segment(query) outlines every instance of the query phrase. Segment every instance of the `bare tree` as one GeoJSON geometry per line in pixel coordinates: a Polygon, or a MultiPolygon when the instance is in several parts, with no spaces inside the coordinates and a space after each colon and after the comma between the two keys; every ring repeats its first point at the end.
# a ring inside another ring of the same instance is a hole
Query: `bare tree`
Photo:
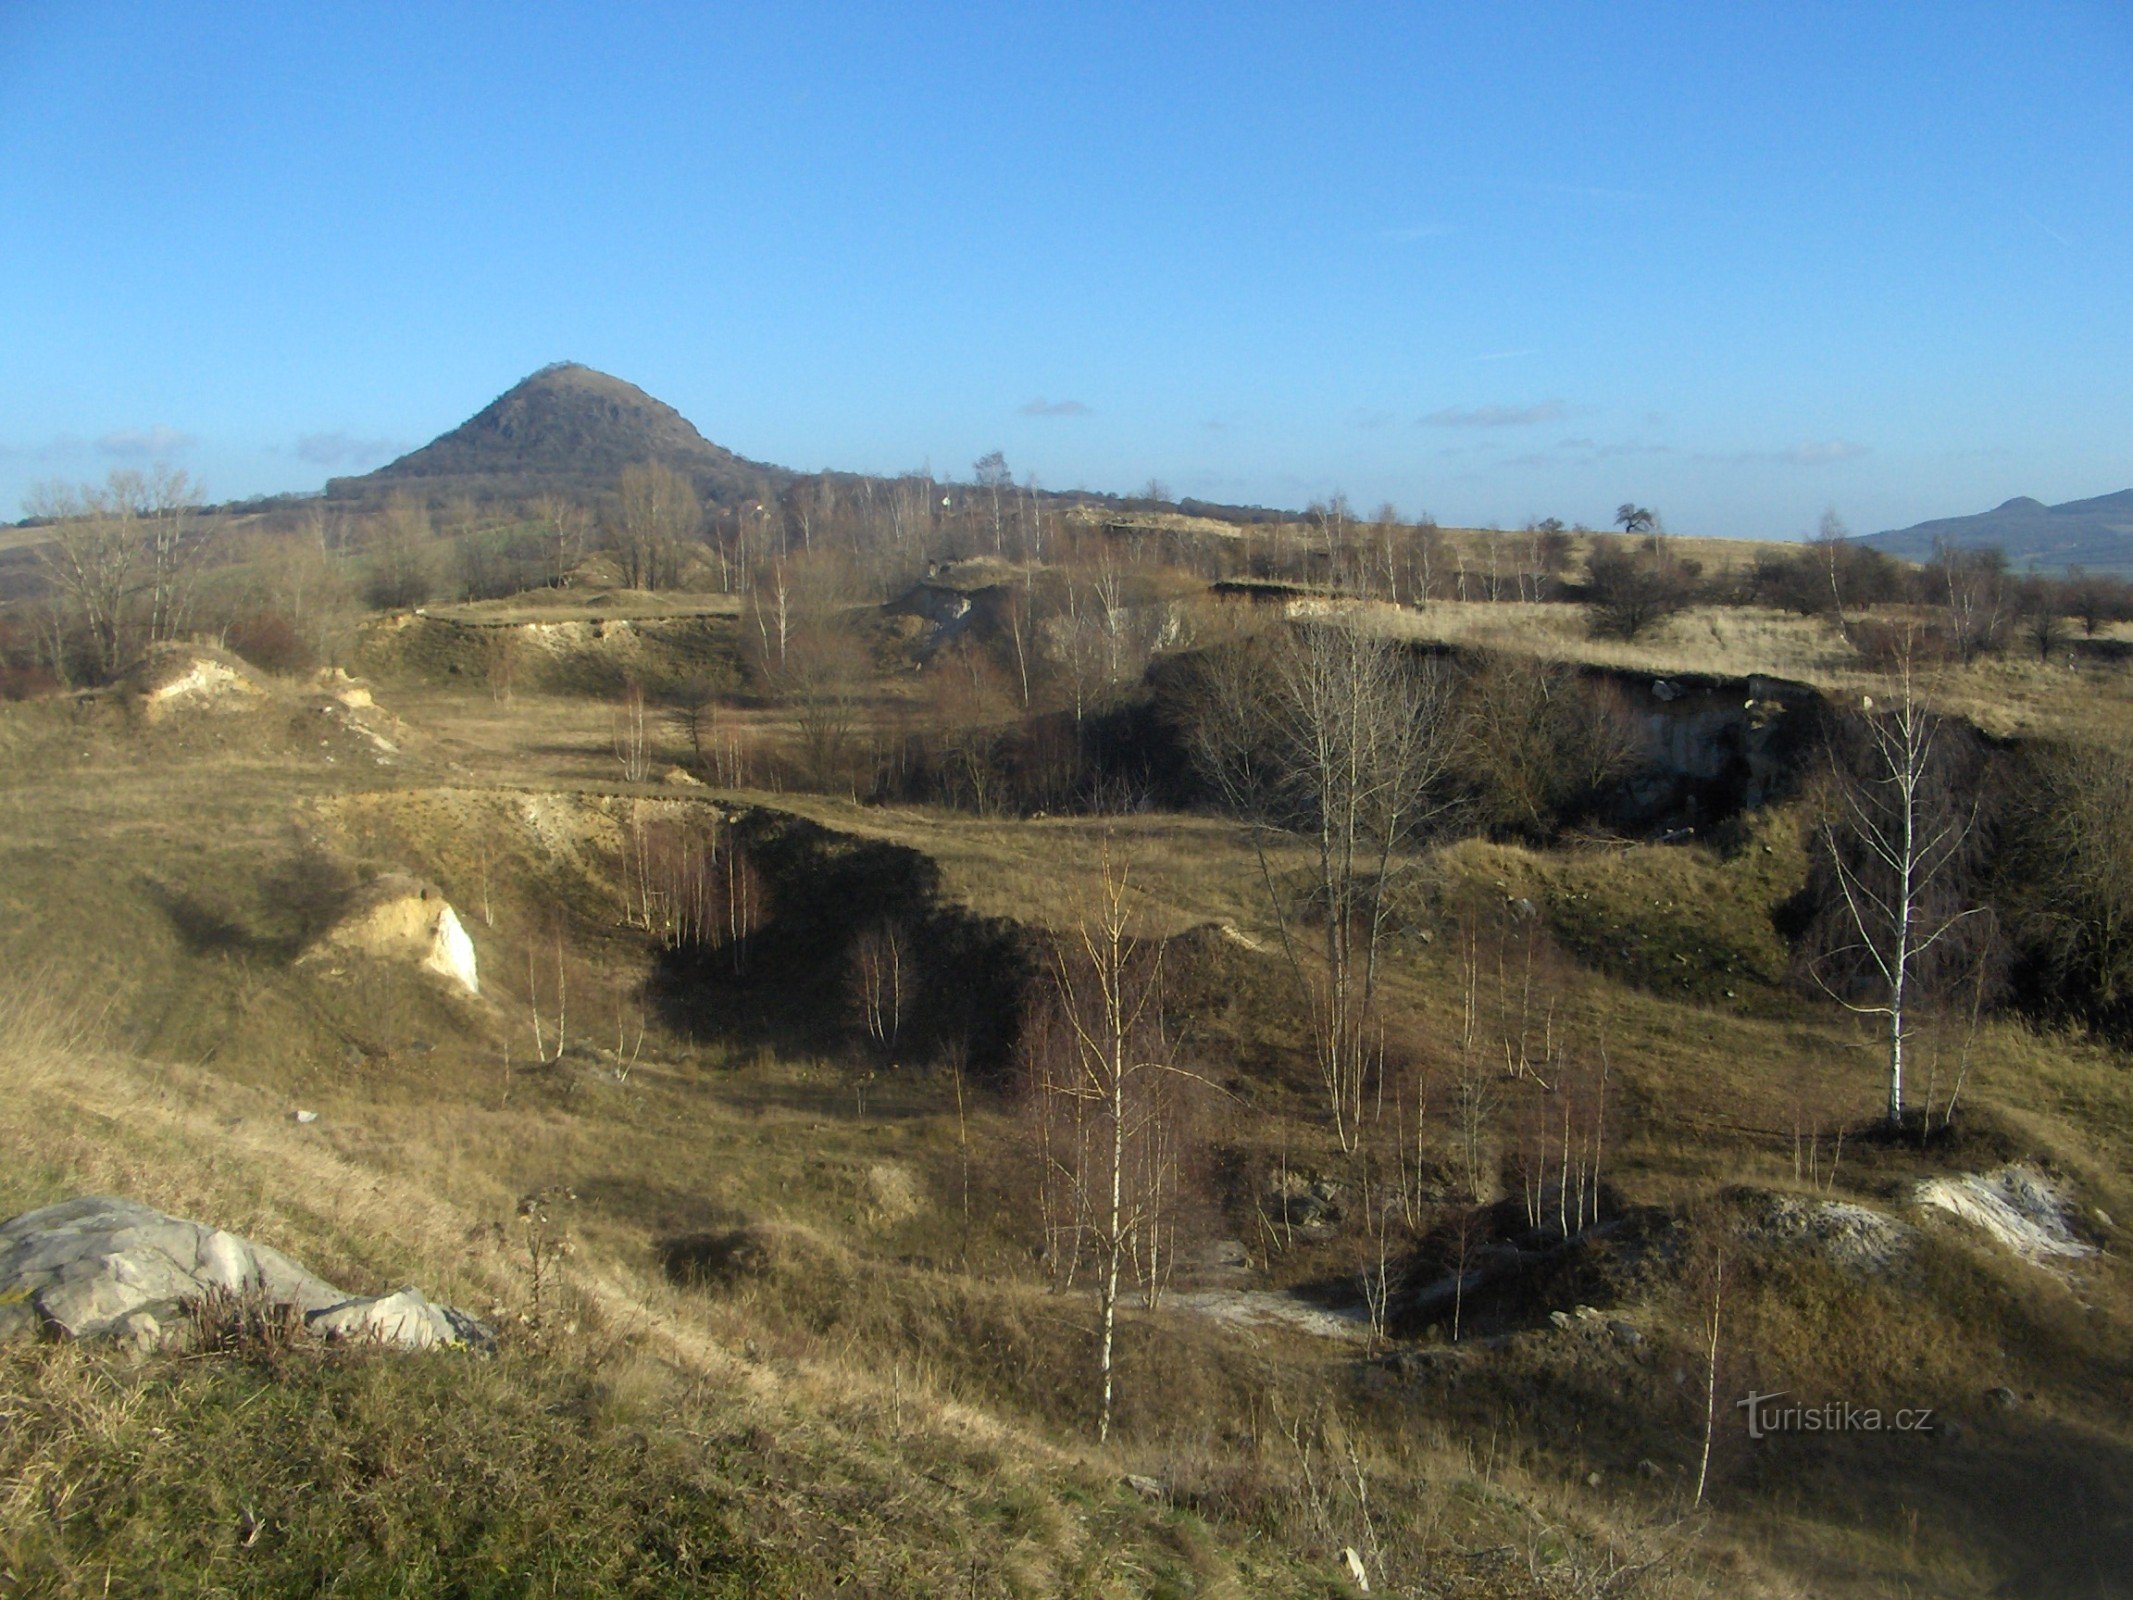
{"type": "Polygon", "coordinates": [[[851,756],[868,685],[869,666],[865,644],[844,616],[828,615],[795,632],[789,650],[788,667],[777,681],[790,697],[808,779],[824,790],[850,786],[853,780],[851,756]]]}
{"type": "Polygon", "coordinates": [[[1848,645],[1852,642],[1846,615],[1843,578],[1850,535],[1848,528],[1832,507],[1823,513],[1810,544],[1808,562],[1826,589],[1830,611],[1842,637],[1848,645]]]}
{"type": "Polygon", "coordinates": [[[1707,1337],[1706,1368],[1706,1409],[1702,1447],[1692,1505],[1701,1506],[1707,1489],[1716,1418],[1715,1400],[1718,1376],[1723,1303],[1723,1251],[1713,1256],[1710,1306],[1705,1322],[1707,1337]]]}
{"type": "Polygon", "coordinates": [[[138,527],[72,487],[53,483],[42,487],[24,503],[29,515],[55,521],[54,536],[36,550],[46,579],[61,600],[54,614],[72,611],[86,645],[92,669],[100,679],[113,676],[121,663],[128,612],[138,581],[141,551],[138,527]]]}
{"type": "Polygon", "coordinates": [[[1902,1127],[1905,1111],[1905,1052],[1920,985],[1936,967],[1935,955],[1977,911],[1967,901],[1965,878],[1978,816],[1977,802],[1964,797],[1954,771],[1953,734],[1930,705],[1916,676],[1912,649],[1903,649],[1881,702],[1867,696],[1856,719],[1853,751],[1832,755],[1833,801],[1817,832],[1820,854],[1833,890],[1833,935],[1809,964],[1816,981],[1848,1010],[1880,1020],[1887,1052],[1886,1120],[1892,1130],[1902,1127]]]}
{"type": "Polygon", "coordinates": [[[1379,964],[1393,878],[1413,846],[1450,807],[1446,778],[1453,747],[1448,687],[1440,667],[1418,663],[1402,648],[1342,625],[1292,629],[1255,648],[1250,644],[1217,654],[1210,662],[1192,732],[1197,761],[1234,809],[1251,824],[1263,878],[1291,971],[1298,981],[1336,1134],[1344,1150],[1355,1148],[1372,1071],[1380,1005],[1379,964]],[[1275,879],[1266,845],[1274,829],[1310,839],[1315,869],[1306,906],[1294,905],[1275,879]],[[1306,952],[1302,912],[1317,922],[1317,950],[1306,952]]]}
{"type": "Polygon", "coordinates": [[[662,465],[648,462],[625,467],[620,475],[618,510],[611,537],[626,586],[654,590],[672,586],[678,581],[682,547],[702,530],[702,509],[695,488],[686,476],[662,465]]]}
{"type": "Polygon", "coordinates": [[[2035,651],[2040,662],[2049,662],[2053,655],[2065,649],[2069,636],[2067,620],[2062,608],[2066,601],[2065,586],[2040,575],[2032,575],[2020,585],[2020,603],[2023,636],[2035,651]]]}
{"type": "Polygon", "coordinates": [[[1997,866],[2024,942],[2051,980],[2051,991],[2064,1003],[2120,1029],[2133,1017],[2133,787],[2126,779],[2133,766],[2133,743],[2085,733],[2081,740],[2046,743],[2025,754],[2011,809],[2010,845],[1997,866]]]}
{"type": "Polygon", "coordinates": [[[406,494],[393,495],[382,516],[372,526],[368,543],[370,560],[368,597],[373,604],[387,609],[418,605],[429,598],[434,580],[432,569],[433,524],[427,504],[406,494]]]}
{"type": "Polygon", "coordinates": [[[1098,1440],[1108,1439],[1114,1408],[1116,1315],[1128,1266],[1137,1270],[1150,1305],[1168,1274],[1182,1166],[1178,1090],[1196,1079],[1174,1062],[1174,1042],[1163,1020],[1161,946],[1145,943],[1136,928],[1129,869],[1106,854],[1092,909],[1074,931],[1053,941],[1046,1001],[1025,1042],[1043,1151],[1046,1228],[1057,1280],[1069,1283],[1084,1257],[1092,1268],[1098,1320],[1098,1440]]]}
{"type": "Polygon", "coordinates": [[[1005,505],[1013,490],[1013,478],[1002,451],[994,450],[975,461],[973,469],[974,479],[989,507],[994,555],[1005,555],[1005,505]]]}
{"type": "Polygon", "coordinates": [[[1644,734],[1620,690],[1605,680],[1588,680],[1566,664],[1524,655],[1480,651],[1462,687],[1458,762],[1485,820],[1538,838],[1598,806],[1611,790],[1635,773],[1644,756],[1644,734]]]}
{"type": "Polygon", "coordinates": [[[894,1053],[916,984],[915,952],[909,931],[895,917],[883,917],[861,930],[852,945],[849,984],[854,1006],[866,1035],[875,1048],[886,1055],[894,1053]]]}
{"type": "Polygon", "coordinates": [[[1591,628],[1597,634],[1631,640],[1655,624],[1687,608],[1694,600],[1699,569],[1694,562],[1680,559],[1669,540],[1654,532],[1632,546],[1620,540],[1594,541],[1587,557],[1591,628]]]}
{"type": "Polygon", "coordinates": [[[650,774],[653,749],[650,736],[650,727],[643,691],[639,685],[630,683],[610,714],[611,745],[625,782],[636,783],[646,782],[650,774]]]}
{"type": "Polygon", "coordinates": [[[255,540],[247,564],[254,573],[261,603],[284,615],[311,659],[329,665],[342,657],[354,631],[356,597],[344,560],[337,554],[341,529],[322,507],[313,507],[305,514],[294,537],[267,535],[255,540]]]}
{"type": "Polygon", "coordinates": [[[107,679],[120,669],[135,638],[154,643],[179,637],[188,622],[198,578],[219,526],[200,514],[200,490],[188,473],[158,463],[151,471],[113,470],[101,486],[44,485],[33,492],[24,506],[30,515],[54,521],[53,537],[37,549],[46,580],[76,618],[96,672],[107,679]]]}
{"type": "Polygon", "coordinates": [[[1941,540],[1927,569],[1927,581],[1937,593],[1944,612],[1948,641],[1965,662],[1999,649],[2010,597],[2005,554],[1998,547],[1961,548],[1941,540]]]}
{"type": "Polygon", "coordinates": [[[2133,611],[2133,590],[2122,577],[2088,572],[2078,565],[2068,567],[2065,583],[2072,614],[2080,620],[2085,636],[2094,637],[2106,622],[2123,619],[2133,611]]]}
{"type": "Polygon", "coordinates": [[[539,531],[546,581],[553,587],[566,586],[583,554],[592,519],[585,507],[565,494],[549,494],[541,497],[534,506],[534,521],[539,531]]]}
{"type": "Polygon", "coordinates": [[[187,472],[159,463],[147,474],[120,472],[111,474],[106,492],[122,513],[140,522],[148,564],[145,623],[150,642],[177,639],[187,626],[201,569],[219,530],[216,523],[201,515],[201,490],[187,472]]]}

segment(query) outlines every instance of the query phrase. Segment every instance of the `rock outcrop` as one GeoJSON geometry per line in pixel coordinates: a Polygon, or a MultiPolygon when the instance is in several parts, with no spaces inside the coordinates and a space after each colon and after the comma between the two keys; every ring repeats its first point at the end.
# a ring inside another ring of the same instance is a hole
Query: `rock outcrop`
{"type": "Polygon", "coordinates": [[[180,712],[250,712],[266,706],[270,693],[261,676],[234,654],[206,645],[166,644],[155,647],[128,675],[144,719],[155,723],[180,712]]]}
{"type": "Polygon", "coordinates": [[[166,1215],[136,1201],[94,1195],[49,1206],[0,1225],[0,1340],[44,1333],[70,1338],[115,1338],[147,1349],[182,1341],[188,1330],[187,1307],[217,1294],[252,1297],[299,1312],[308,1331],[322,1338],[366,1341],[406,1349],[493,1344],[491,1330],[462,1311],[432,1304],[413,1286],[379,1297],[350,1296],[277,1251],[220,1229],[166,1215]]]}
{"type": "Polygon", "coordinates": [[[382,876],[356,890],[328,929],[305,954],[304,960],[320,960],[340,953],[389,960],[409,960],[442,977],[471,996],[480,994],[475,949],[458,915],[437,887],[409,875],[393,873],[382,876]]]}
{"type": "Polygon", "coordinates": [[[2076,1209],[2064,1185],[2032,1166],[2017,1163],[1990,1172],[1929,1179],[1918,1185],[1913,1198],[1921,1208],[1946,1212],[1982,1231],[1985,1235],[2023,1259],[2039,1265],[2094,1256],[2097,1248],[2076,1234],[2071,1221],[2076,1209]]]}

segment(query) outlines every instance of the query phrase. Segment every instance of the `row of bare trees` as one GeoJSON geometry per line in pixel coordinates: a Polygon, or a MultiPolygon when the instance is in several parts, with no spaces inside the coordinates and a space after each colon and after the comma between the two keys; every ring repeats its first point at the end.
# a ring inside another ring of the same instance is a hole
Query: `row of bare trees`
{"type": "Polygon", "coordinates": [[[737,974],[746,969],[750,937],[766,926],[771,914],[771,894],[751,852],[728,825],[653,819],[632,812],[623,832],[620,874],[624,924],[642,930],[669,950],[688,949],[722,953],[737,974]]]}
{"type": "Polygon", "coordinates": [[[98,680],[109,680],[142,646],[180,637],[190,628],[206,557],[222,531],[221,520],[203,514],[200,488],[187,472],[158,463],[151,471],[114,470],[102,485],[43,484],[25,500],[27,514],[51,523],[50,537],[35,546],[42,574],[50,587],[51,662],[64,680],[77,659],[98,680]]]}

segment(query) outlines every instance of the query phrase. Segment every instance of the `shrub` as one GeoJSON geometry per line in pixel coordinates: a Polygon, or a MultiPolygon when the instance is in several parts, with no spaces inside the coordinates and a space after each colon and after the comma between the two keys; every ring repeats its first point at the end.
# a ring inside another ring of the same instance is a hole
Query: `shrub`
{"type": "Polygon", "coordinates": [[[1633,546],[1617,540],[1596,540],[1588,561],[1587,595],[1591,605],[1591,625],[1594,635],[1629,640],[1696,602],[1700,564],[1677,557],[1664,537],[1654,535],[1633,546]]]}
{"type": "Polygon", "coordinates": [[[291,675],[307,671],[317,664],[312,650],[289,618],[279,612],[257,611],[242,615],[229,625],[226,635],[228,647],[254,666],[268,672],[291,675]]]}

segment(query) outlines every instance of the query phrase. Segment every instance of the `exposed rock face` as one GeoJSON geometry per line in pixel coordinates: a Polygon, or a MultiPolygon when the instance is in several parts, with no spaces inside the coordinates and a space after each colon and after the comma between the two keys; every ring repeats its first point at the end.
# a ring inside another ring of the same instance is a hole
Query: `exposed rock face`
{"type": "Polygon", "coordinates": [[[481,1347],[493,1342],[493,1333],[484,1325],[457,1309],[431,1303],[420,1290],[411,1284],[385,1296],[351,1298],[306,1316],[307,1329],[323,1337],[376,1342],[408,1349],[426,1349],[464,1345],[481,1347]]]}
{"type": "Polygon", "coordinates": [[[2063,1187],[2034,1167],[2015,1163],[1992,1172],[1929,1179],[1919,1185],[1913,1196],[1920,1207],[1945,1211],[1978,1228],[2010,1251],[2038,1265],[2096,1255],[2096,1248],[2076,1235],[2069,1222],[2075,1208],[2063,1187]]]}
{"type": "Polygon", "coordinates": [[[384,1297],[351,1297],[279,1252],[225,1231],[164,1214],[137,1202],[111,1197],[83,1197],[26,1214],[0,1226],[0,1339],[50,1332],[68,1338],[118,1338],[148,1349],[171,1342],[186,1331],[185,1306],[213,1293],[254,1296],[301,1311],[307,1328],[322,1337],[364,1339],[408,1349],[493,1342],[490,1330],[462,1312],[433,1305],[411,1286],[384,1297]]]}
{"type": "Polygon", "coordinates": [[[135,669],[131,679],[143,714],[150,722],[184,711],[245,712],[261,708],[269,698],[267,688],[254,671],[232,655],[206,646],[159,646],[135,669]]]}
{"type": "Polygon", "coordinates": [[[387,874],[356,890],[336,921],[304,957],[314,960],[339,951],[385,959],[408,959],[441,976],[471,996],[480,993],[475,949],[457,914],[437,888],[409,875],[387,874]]]}
{"type": "Polygon", "coordinates": [[[1629,787],[1623,821],[1650,824],[1673,820],[1701,826],[1784,797],[1797,785],[1805,754],[1819,733],[1821,698],[1812,688],[1768,677],[1727,678],[1681,675],[1655,677],[1595,667],[1587,675],[1614,684],[1622,691],[1643,735],[1645,771],[1629,787]]]}
{"type": "Polygon", "coordinates": [[[339,667],[322,670],[315,679],[319,695],[314,703],[316,711],[367,742],[381,757],[396,757],[408,731],[405,724],[377,704],[368,686],[355,680],[339,667]]]}

